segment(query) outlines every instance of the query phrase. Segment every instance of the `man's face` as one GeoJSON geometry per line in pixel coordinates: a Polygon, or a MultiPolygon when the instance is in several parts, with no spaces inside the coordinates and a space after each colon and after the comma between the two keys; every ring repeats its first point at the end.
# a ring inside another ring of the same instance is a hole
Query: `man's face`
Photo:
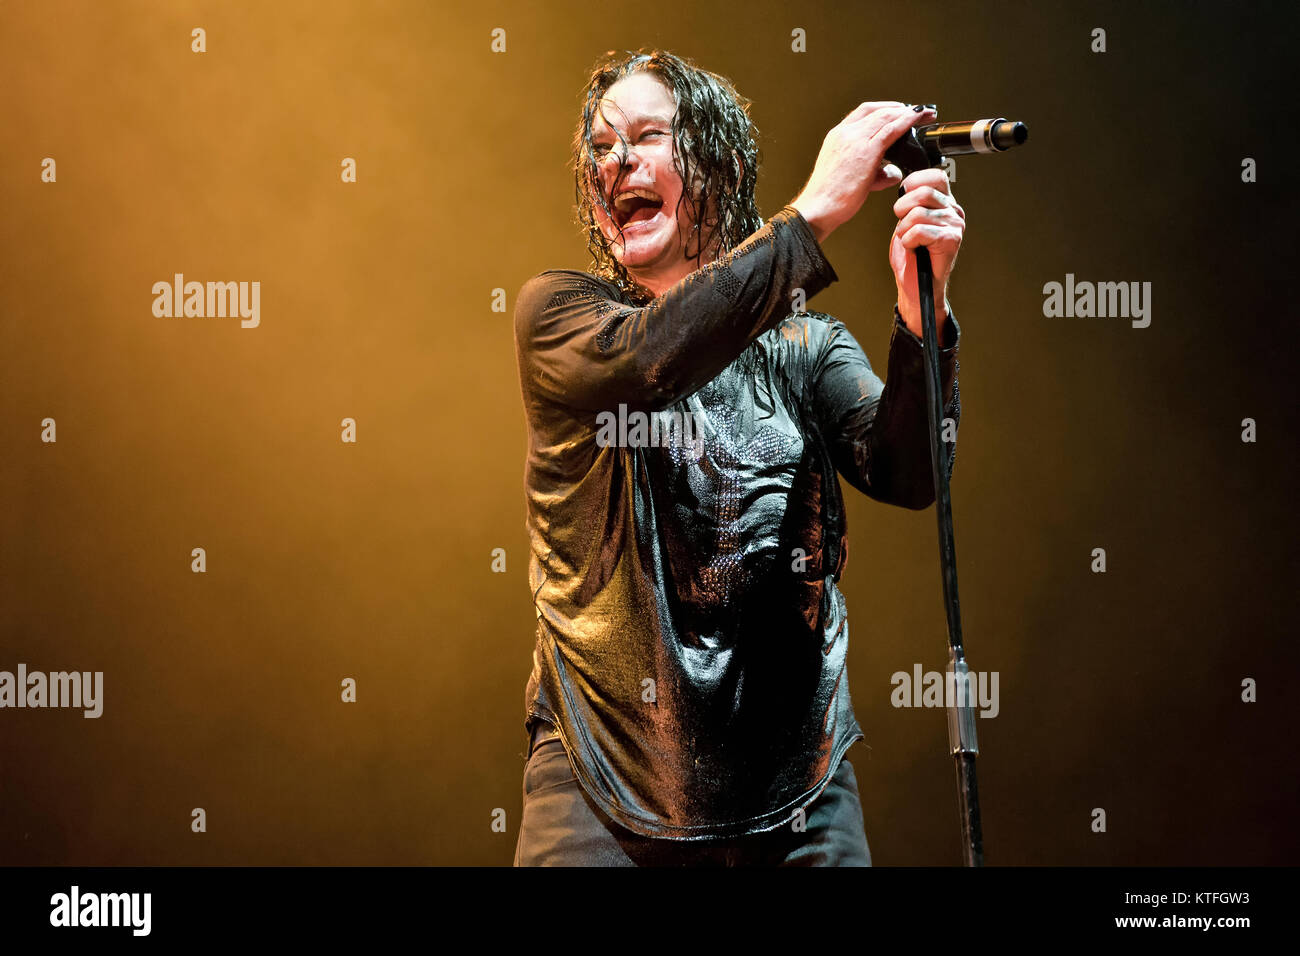
{"type": "Polygon", "coordinates": [[[685,260],[687,240],[695,223],[688,201],[677,211],[684,184],[674,167],[672,125],[676,104],[671,91],[654,75],[642,72],[631,74],[612,85],[601,100],[592,125],[592,141],[598,161],[599,183],[623,235],[598,204],[594,204],[594,214],[615,258],[633,275],[646,276],[677,270],[685,260]],[[618,131],[631,149],[619,140],[618,131]]]}

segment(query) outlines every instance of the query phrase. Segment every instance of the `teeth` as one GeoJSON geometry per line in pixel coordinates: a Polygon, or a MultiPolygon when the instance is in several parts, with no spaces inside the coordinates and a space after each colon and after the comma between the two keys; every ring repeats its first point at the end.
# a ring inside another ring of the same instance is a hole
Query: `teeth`
{"type": "Polygon", "coordinates": [[[638,188],[622,191],[615,197],[614,202],[615,207],[621,212],[628,212],[628,201],[633,197],[638,197],[647,199],[653,201],[662,202],[662,198],[652,191],[648,189],[638,188]]]}

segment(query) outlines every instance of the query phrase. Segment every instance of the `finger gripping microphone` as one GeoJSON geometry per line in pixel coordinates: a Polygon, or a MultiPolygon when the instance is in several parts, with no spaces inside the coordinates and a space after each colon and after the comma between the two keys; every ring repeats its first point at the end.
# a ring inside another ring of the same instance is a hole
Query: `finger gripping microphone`
{"type": "Polygon", "coordinates": [[[943,123],[910,129],[886,150],[886,159],[900,167],[905,176],[917,170],[939,166],[944,156],[953,156],[1002,152],[1026,142],[1028,135],[1027,125],[1021,122],[998,118],[961,122],[943,123]]]}

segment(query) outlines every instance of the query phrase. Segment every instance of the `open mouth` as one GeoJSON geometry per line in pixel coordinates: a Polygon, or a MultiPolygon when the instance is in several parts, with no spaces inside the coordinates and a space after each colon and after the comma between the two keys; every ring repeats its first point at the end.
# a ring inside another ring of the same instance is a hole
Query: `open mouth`
{"type": "Polygon", "coordinates": [[[615,197],[613,205],[613,217],[616,224],[620,229],[653,219],[663,206],[663,199],[651,190],[639,188],[621,190],[615,197]]]}

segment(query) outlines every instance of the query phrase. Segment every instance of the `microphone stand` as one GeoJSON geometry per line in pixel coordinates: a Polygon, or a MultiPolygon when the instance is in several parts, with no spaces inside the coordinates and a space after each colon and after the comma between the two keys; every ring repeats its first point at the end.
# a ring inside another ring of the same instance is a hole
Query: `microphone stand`
{"type": "MultiPolygon", "coordinates": [[[[964,863],[970,867],[983,866],[984,856],[976,772],[977,743],[971,690],[961,631],[956,562],[948,472],[949,450],[941,439],[940,418],[943,410],[933,289],[933,271],[928,249],[921,245],[914,250],[921,312],[932,473],[935,490],[940,556],[949,645],[946,687],[952,688],[947,707],[950,752],[955,762],[964,863]]],[[[903,175],[937,165],[918,140],[912,128],[885,152],[888,159],[901,168],[903,175]]]]}

